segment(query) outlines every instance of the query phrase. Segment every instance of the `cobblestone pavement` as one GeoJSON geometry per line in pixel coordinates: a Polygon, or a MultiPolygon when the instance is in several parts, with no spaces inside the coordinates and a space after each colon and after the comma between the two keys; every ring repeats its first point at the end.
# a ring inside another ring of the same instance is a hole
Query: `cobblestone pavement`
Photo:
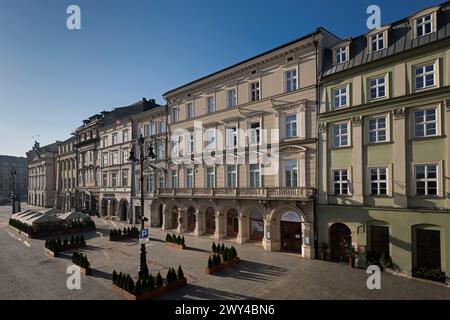
{"type": "MultiPolygon", "coordinates": [[[[179,250],[165,246],[164,241],[166,233],[156,228],[151,228],[151,241],[147,245],[149,270],[155,275],[159,270],[164,277],[167,268],[182,266],[189,283],[188,286],[164,295],[159,299],[450,299],[450,288],[439,284],[404,278],[382,272],[382,290],[368,290],[366,286],[367,275],[365,270],[351,269],[348,265],[321,261],[304,259],[297,255],[279,252],[267,252],[255,244],[237,245],[232,242],[225,241],[226,245],[234,244],[242,261],[238,267],[225,270],[210,276],[204,273],[212,242],[210,238],[185,235],[188,250],[179,250]]],[[[88,240],[88,247],[84,250],[88,257],[94,270],[93,277],[83,278],[84,286],[92,289],[95,294],[90,294],[100,299],[118,297],[110,291],[111,282],[110,278],[113,270],[126,272],[136,276],[139,260],[140,247],[135,239],[121,242],[109,242],[109,229],[126,226],[127,224],[95,218],[98,231],[84,235],[88,240]]],[[[70,263],[62,259],[48,259],[43,254],[43,240],[30,240],[31,248],[26,248],[29,255],[32,250],[32,259],[45,260],[45,267],[70,263]]],[[[0,221],[0,239],[2,248],[8,231],[0,221]]],[[[43,268],[44,266],[34,264],[33,268],[43,268]]],[[[7,255],[15,256],[12,252],[7,251],[7,255]]],[[[0,258],[0,270],[4,258],[0,258]]],[[[0,299],[4,295],[0,291],[0,299]]]]}

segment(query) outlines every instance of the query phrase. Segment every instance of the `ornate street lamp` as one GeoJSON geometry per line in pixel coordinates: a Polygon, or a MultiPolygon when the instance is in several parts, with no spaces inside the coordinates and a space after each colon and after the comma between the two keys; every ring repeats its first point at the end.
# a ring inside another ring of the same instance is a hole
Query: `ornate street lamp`
{"type": "MultiPolygon", "coordinates": [[[[144,212],[144,164],[150,159],[156,159],[156,155],[153,151],[153,148],[151,144],[148,148],[148,152],[149,153],[145,154],[145,145],[147,140],[141,135],[136,141],[140,148],[140,152],[138,158],[135,155],[134,149],[130,151],[129,161],[135,164],[140,165],[140,180],[141,202],[141,212],[140,216],[141,226],[141,230],[145,229],[144,228],[144,221],[145,217],[144,212]]],[[[138,272],[140,278],[148,277],[149,272],[146,260],[146,249],[145,244],[144,242],[141,243],[140,260],[140,266],[138,272]]]]}
{"type": "Polygon", "coordinates": [[[15,192],[15,177],[17,173],[14,164],[11,169],[10,175],[12,176],[12,190],[10,198],[11,198],[12,202],[12,213],[15,214],[16,212],[15,201],[16,197],[15,192]]]}

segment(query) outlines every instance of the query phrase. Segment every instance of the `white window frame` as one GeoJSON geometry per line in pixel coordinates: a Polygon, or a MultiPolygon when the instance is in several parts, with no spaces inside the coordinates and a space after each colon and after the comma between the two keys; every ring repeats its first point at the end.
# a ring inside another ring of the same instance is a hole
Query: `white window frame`
{"type": "Polygon", "coordinates": [[[342,108],[347,108],[351,105],[349,104],[350,94],[350,88],[349,84],[346,85],[334,88],[331,90],[332,98],[332,104],[333,110],[344,109],[342,108]],[[339,99],[339,103],[341,103],[344,96],[346,99],[346,104],[344,105],[339,104],[337,107],[335,99],[337,98],[339,99]],[[344,95],[341,91],[345,88],[346,92],[344,95]],[[339,90],[339,94],[337,96],[336,94],[339,90]]]}
{"type": "Polygon", "coordinates": [[[415,91],[427,90],[432,88],[439,87],[440,78],[439,74],[439,59],[436,59],[436,60],[414,65],[412,69],[413,81],[413,87],[415,91]],[[416,71],[421,68],[423,72],[426,67],[432,65],[433,65],[433,72],[427,71],[424,72],[420,75],[416,75],[416,71]],[[433,85],[426,85],[426,76],[433,74],[433,85]],[[417,88],[417,78],[422,77],[423,82],[424,86],[419,88],[418,86],[417,88]]]}
{"type": "Polygon", "coordinates": [[[383,74],[385,75],[374,76],[376,77],[371,77],[367,79],[367,86],[368,90],[367,95],[369,101],[381,100],[382,99],[388,98],[389,94],[389,79],[388,74],[383,74]],[[380,87],[384,87],[384,96],[380,95],[380,87]],[[376,92],[376,96],[374,97],[371,96],[373,88],[376,92]],[[384,79],[384,84],[380,84],[380,79],[384,79]],[[371,84],[372,80],[376,82],[375,86],[371,84]]]}
{"type": "Polygon", "coordinates": [[[340,64],[348,61],[349,59],[349,45],[346,44],[338,47],[334,49],[334,58],[335,64],[340,64]],[[342,59],[343,55],[344,55],[345,59],[342,59]]]}
{"type": "Polygon", "coordinates": [[[123,164],[126,164],[128,162],[129,158],[129,150],[122,150],[122,158],[123,164]]]}
{"type": "Polygon", "coordinates": [[[227,188],[237,188],[238,186],[238,167],[235,163],[234,165],[227,165],[226,168],[226,182],[227,188]],[[230,167],[234,167],[235,170],[231,172],[232,173],[234,172],[234,178],[235,182],[233,186],[230,182],[230,180],[230,167]]]}
{"type": "Polygon", "coordinates": [[[261,82],[260,80],[256,80],[249,83],[249,102],[255,102],[260,101],[262,97],[261,94],[261,82]],[[256,85],[257,83],[258,85],[257,89],[255,86],[255,88],[252,86],[256,85]],[[255,93],[255,97],[254,99],[254,95],[255,93]]]}
{"type": "Polygon", "coordinates": [[[239,146],[238,135],[238,127],[236,126],[230,126],[225,128],[226,143],[226,147],[229,148],[237,148],[238,144],[239,146]],[[233,131],[231,134],[228,132],[232,131],[233,129],[233,131]],[[231,142],[230,140],[231,138],[231,142]]]}
{"type": "Polygon", "coordinates": [[[299,89],[299,83],[298,78],[299,80],[298,68],[296,67],[284,70],[283,74],[284,92],[286,93],[293,92],[299,89]],[[288,77],[290,73],[295,72],[295,76],[288,77]],[[289,84],[293,85],[293,86],[289,91],[289,84]]]}
{"type": "Polygon", "coordinates": [[[411,112],[411,137],[414,138],[418,139],[432,137],[437,137],[441,135],[441,109],[440,105],[434,105],[430,106],[425,106],[417,108],[412,109],[411,112]],[[421,122],[420,125],[425,126],[424,129],[424,134],[425,135],[421,136],[416,135],[416,128],[418,125],[416,122],[416,112],[420,112],[421,111],[425,112],[428,110],[432,110],[430,109],[435,109],[435,118],[434,122],[432,121],[426,121],[425,117],[425,122],[421,122]],[[426,125],[430,123],[435,123],[435,129],[436,133],[433,135],[428,135],[426,132],[426,125]]]}
{"type": "Polygon", "coordinates": [[[194,188],[194,179],[195,175],[194,168],[186,168],[186,176],[185,187],[190,189],[194,188]]]}
{"type": "Polygon", "coordinates": [[[330,130],[331,142],[332,148],[342,148],[351,146],[351,126],[348,120],[345,122],[334,123],[330,126],[330,130]],[[347,140],[347,144],[342,144],[342,138],[344,134],[343,135],[340,128],[338,135],[336,136],[339,137],[339,144],[337,145],[336,143],[335,128],[342,125],[346,125],[347,129],[347,134],[346,132],[347,140]]]}
{"type": "Polygon", "coordinates": [[[206,134],[205,149],[206,150],[216,150],[217,148],[217,129],[214,127],[209,127],[211,128],[207,128],[205,134],[206,134]],[[213,138],[211,142],[210,140],[211,136],[213,138]],[[211,131],[213,133],[210,135],[211,131]]]}
{"type": "Polygon", "coordinates": [[[171,119],[172,123],[176,123],[179,122],[179,107],[172,107],[171,110],[171,119]]]}
{"type": "Polygon", "coordinates": [[[283,169],[284,177],[283,175],[284,181],[284,186],[290,188],[295,188],[299,187],[299,166],[298,159],[284,159],[283,162],[283,169]],[[287,168],[286,163],[289,161],[295,162],[295,167],[291,170],[288,171],[287,168]],[[290,177],[292,183],[293,182],[295,181],[295,185],[288,185],[287,173],[289,172],[290,177]],[[296,179],[294,181],[294,173],[292,172],[296,172],[295,175],[296,175],[296,179]]]}
{"type": "Polygon", "coordinates": [[[440,173],[440,163],[436,162],[432,162],[428,163],[414,163],[413,166],[413,174],[414,174],[413,178],[414,182],[414,195],[418,197],[437,197],[441,196],[440,173]],[[417,167],[418,167],[421,166],[425,167],[425,178],[421,179],[417,179],[417,167]],[[436,167],[436,178],[429,178],[427,177],[428,169],[431,165],[436,167]],[[417,183],[420,182],[425,182],[425,194],[421,195],[418,194],[417,189],[417,183]],[[429,182],[436,182],[436,194],[429,194],[428,185],[429,182]]]}
{"type": "Polygon", "coordinates": [[[112,152],[111,153],[111,165],[116,165],[120,164],[118,162],[118,152],[116,151],[112,152]]]}
{"type": "Polygon", "coordinates": [[[159,188],[165,188],[165,176],[164,174],[160,174],[158,177],[159,188]]]}
{"type": "Polygon", "coordinates": [[[111,187],[116,187],[118,186],[117,173],[118,172],[111,172],[111,187]],[[112,178],[115,177],[115,179],[112,178]]]}
{"type": "Polygon", "coordinates": [[[284,131],[285,138],[294,138],[298,137],[299,132],[298,127],[298,114],[296,113],[289,113],[284,115],[285,129],[285,133],[284,131]],[[290,116],[295,116],[295,121],[289,121],[288,123],[288,117],[292,117],[290,116]],[[289,136],[288,134],[289,132],[289,136]]]}
{"type": "Polygon", "coordinates": [[[433,13],[429,13],[416,18],[415,17],[414,24],[414,32],[416,37],[422,37],[431,34],[435,32],[434,14],[433,13]],[[430,23],[430,32],[426,33],[426,25],[430,23]],[[419,35],[418,31],[420,27],[423,34],[419,35]],[[425,18],[429,16],[430,20],[425,21],[425,18]]]}
{"type": "Polygon", "coordinates": [[[178,170],[176,169],[172,169],[171,171],[170,169],[171,182],[171,186],[173,189],[177,189],[179,185],[178,174],[178,170]],[[174,174],[175,172],[175,176],[174,174]]]}
{"type": "Polygon", "coordinates": [[[119,134],[115,133],[113,134],[112,135],[112,145],[114,145],[118,144],[118,135],[119,134]]]}
{"type": "Polygon", "coordinates": [[[369,45],[370,51],[368,51],[372,53],[383,50],[387,47],[386,44],[386,31],[380,31],[382,32],[378,32],[369,36],[370,42],[369,40],[369,45]],[[382,42],[382,47],[379,46],[380,42],[381,40],[382,42]],[[376,47],[374,51],[374,49],[373,47],[374,43],[376,47]]]}
{"type": "Polygon", "coordinates": [[[332,170],[331,168],[332,186],[332,194],[335,196],[352,196],[352,193],[350,189],[351,180],[350,173],[350,168],[333,168],[332,170]],[[347,180],[342,180],[343,175],[343,171],[346,171],[347,175],[347,180]],[[339,180],[335,180],[335,172],[336,172],[339,171],[339,180]],[[347,184],[347,193],[341,193],[344,189],[344,184],[347,184]],[[339,184],[339,193],[336,193],[335,186],[337,184],[339,184]]]}
{"type": "Polygon", "coordinates": [[[101,156],[103,156],[102,163],[103,163],[103,167],[104,167],[108,166],[109,160],[108,154],[106,153],[105,153],[101,156]]]}
{"type": "Polygon", "coordinates": [[[129,185],[129,170],[127,169],[121,171],[121,182],[123,187],[128,187],[129,185]],[[126,176],[126,182],[125,179],[125,174],[126,176]]]}
{"type": "Polygon", "coordinates": [[[227,91],[227,104],[228,108],[233,108],[237,106],[238,102],[237,92],[237,88],[229,88],[227,91]],[[231,95],[232,92],[234,92],[234,95],[231,95]],[[232,103],[234,100],[234,104],[232,103]]]}
{"type": "Polygon", "coordinates": [[[368,192],[370,196],[374,196],[378,197],[389,196],[390,194],[390,185],[389,166],[370,166],[372,167],[368,167],[368,192]],[[386,183],[386,194],[380,194],[381,189],[380,187],[382,183],[386,183]],[[380,176],[380,170],[381,170],[384,169],[386,173],[386,179],[381,181],[380,176]],[[377,193],[373,193],[372,190],[372,186],[373,182],[377,184],[377,193]],[[377,179],[376,180],[372,180],[372,170],[376,170],[377,179]]]}
{"type": "Polygon", "coordinates": [[[164,159],[165,159],[165,144],[164,142],[160,142],[157,144],[158,156],[159,160],[164,159]]]}
{"type": "Polygon", "coordinates": [[[166,131],[166,122],[164,121],[160,121],[159,124],[159,133],[165,133],[166,131]]]}
{"type": "Polygon", "coordinates": [[[262,140],[261,134],[262,124],[261,126],[261,121],[255,121],[250,123],[249,122],[248,128],[249,126],[249,135],[250,133],[249,140],[249,144],[252,145],[260,145],[262,140]],[[254,124],[259,124],[259,127],[257,128],[252,128],[253,123],[254,124]]]}
{"type": "Polygon", "coordinates": [[[187,119],[191,119],[195,117],[195,111],[194,102],[192,101],[190,101],[186,103],[186,117],[187,119]]]}
{"type": "Polygon", "coordinates": [[[215,167],[206,167],[205,173],[206,187],[209,188],[215,188],[216,186],[216,181],[215,177],[216,177],[215,167]],[[212,170],[212,172],[210,173],[208,173],[208,170],[212,170]],[[210,180],[212,177],[212,181],[210,180]],[[210,183],[211,182],[213,183],[210,183]]]}
{"type": "Polygon", "coordinates": [[[376,144],[390,142],[390,118],[389,114],[383,114],[379,115],[376,115],[368,117],[367,118],[366,127],[367,125],[366,132],[367,137],[366,142],[368,144],[376,144]],[[378,120],[382,118],[386,119],[385,120],[385,128],[379,128],[378,120]],[[381,141],[379,138],[379,132],[382,132],[380,131],[385,131],[385,140],[381,141]],[[372,121],[376,121],[376,128],[371,130],[370,126],[370,122],[372,121]],[[370,133],[375,132],[376,141],[371,141],[370,138],[370,133]]]}
{"type": "Polygon", "coordinates": [[[206,112],[207,114],[212,113],[214,113],[216,110],[216,106],[215,95],[209,95],[205,97],[206,112]],[[210,105],[209,101],[212,101],[212,104],[210,105]],[[212,105],[212,109],[210,108],[212,105]]]}
{"type": "Polygon", "coordinates": [[[129,141],[129,130],[123,130],[122,135],[122,139],[124,143],[129,141]]]}
{"type": "Polygon", "coordinates": [[[262,184],[261,169],[261,164],[249,164],[248,168],[249,172],[249,188],[261,188],[262,184]],[[257,169],[255,170],[251,168],[255,168],[256,165],[257,167],[257,169]]]}

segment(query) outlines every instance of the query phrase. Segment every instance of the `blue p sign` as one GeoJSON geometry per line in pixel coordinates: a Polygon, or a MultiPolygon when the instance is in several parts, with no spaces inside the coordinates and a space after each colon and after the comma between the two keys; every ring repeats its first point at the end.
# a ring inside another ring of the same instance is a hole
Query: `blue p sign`
{"type": "Polygon", "coordinates": [[[148,229],[141,229],[140,236],[140,238],[148,238],[149,234],[148,229]]]}

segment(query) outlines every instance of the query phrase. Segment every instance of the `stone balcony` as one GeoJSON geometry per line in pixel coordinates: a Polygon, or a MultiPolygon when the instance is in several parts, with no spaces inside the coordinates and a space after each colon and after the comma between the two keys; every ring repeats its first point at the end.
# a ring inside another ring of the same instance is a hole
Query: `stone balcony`
{"type": "Polygon", "coordinates": [[[155,195],[155,196],[163,198],[172,198],[176,197],[181,198],[195,198],[238,199],[274,200],[290,200],[305,201],[312,200],[314,193],[314,189],[302,187],[295,188],[281,187],[271,187],[267,188],[179,188],[175,189],[169,188],[157,189],[155,195]]]}

